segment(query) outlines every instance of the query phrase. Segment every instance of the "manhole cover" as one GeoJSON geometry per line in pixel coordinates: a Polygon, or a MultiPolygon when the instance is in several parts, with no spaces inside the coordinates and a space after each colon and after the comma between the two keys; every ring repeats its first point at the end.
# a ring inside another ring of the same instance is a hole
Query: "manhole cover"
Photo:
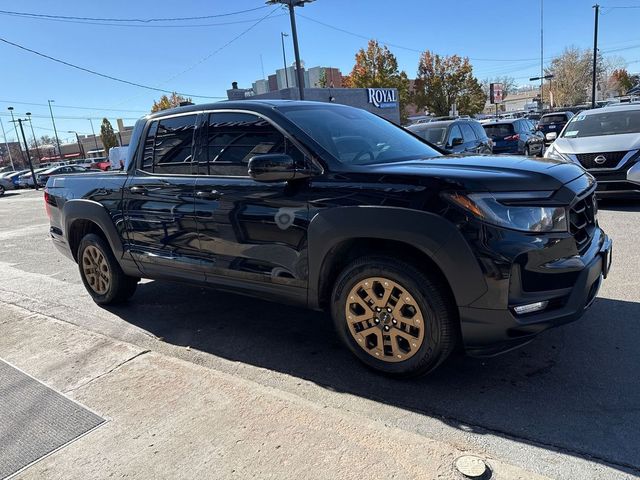
{"type": "Polygon", "coordinates": [[[467,455],[458,458],[455,463],[456,469],[465,476],[469,478],[480,478],[484,476],[487,471],[487,467],[485,463],[481,458],[475,456],[467,455]]]}

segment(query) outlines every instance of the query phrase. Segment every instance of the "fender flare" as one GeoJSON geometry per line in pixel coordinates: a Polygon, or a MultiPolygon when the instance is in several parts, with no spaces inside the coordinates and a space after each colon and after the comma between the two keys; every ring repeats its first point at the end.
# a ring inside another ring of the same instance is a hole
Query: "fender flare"
{"type": "Polygon", "coordinates": [[[124,251],[122,241],[115,225],[114,221],[104,206],[101,204],[92,200],[82,199],[73,199],[65,202],[62,212],[62,223],[67,241],[70,242],[70,230],[73,224],[77,220],[86,220],[95,223],[104,233],[115,257],[119,259],[123,257],[124,251]]]}
{"type": "Polygon", "coordinates": [[[314,216],[310,222],[308,232],[309,270],[309,285],[308,300],[310,308],[318,308],[320,301],[323,265],[330,251],[344,241],[355,239],[373,239],[398,241],[411,245],[425,254],[439,267],[449,284],[458,306],[464,306],[474,301],[487,291],[487,285],[479,264],[467,242],[454,225],[443,217],[432,213],[396,207],[369,206],[354,206],[333,208],[321,211],[314,216]]]}

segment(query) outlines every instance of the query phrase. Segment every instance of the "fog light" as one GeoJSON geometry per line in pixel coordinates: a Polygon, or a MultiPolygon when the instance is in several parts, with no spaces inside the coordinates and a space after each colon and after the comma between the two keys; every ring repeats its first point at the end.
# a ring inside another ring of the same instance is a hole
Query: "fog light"
{"type": "Polygon", "coordinates": [[[519,315],[524,314],[536,312],[544,309],[548,306],[548,301],[537,302],[533,303],[514,307],[514,311],[519,315]]]}

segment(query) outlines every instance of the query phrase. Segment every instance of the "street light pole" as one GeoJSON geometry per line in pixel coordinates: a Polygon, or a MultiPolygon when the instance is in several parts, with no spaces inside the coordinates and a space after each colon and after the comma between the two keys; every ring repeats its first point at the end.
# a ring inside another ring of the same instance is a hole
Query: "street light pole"
{"type": "Polygon", "coordinates": [[[9,154],[10,161],[11,165],[13,171],[15,171],[15,167],[13,161],[10,147],[7,141],[6,133],[4,127],[1,117],[0,120],[0,126],[2,129],[3,136],[5,143],[5,145],[9,154]]]}
{"type": "Polygon", "coordinates": [[[31,113],[27,111],[26,115],[30,124],[34,141],[34,142],[38,156],[39,163],[41,163],[42,159],[42,157],[37,141],[32,123],[31,117],[31,113]]]}
{"type": "Polygon", "coordinates": [[[58,153],[61,158],[62,154],[58,135],[54,118],[51,105],[52,102],[56,102],[53,100],[47,100],[49,106],[52,123],[53,124],[54,132],[58,149],[58,153]]]}
{"type": "Polygon", "coordinates": [[[96,150],[96,154],[99,149],[97,141],[97,136],[96,138],[95,132],[91,118],[87,119],[90,121],[92,131],[95,144],[96,150]]]}
{"type": "Polygon", "coordinates": [[[281,32],[282,49],[283,59],[284,68],[286,84],[286,88],[289,88],[288,79],[287,65],[286,58],[284,41],[284,37],[288,37],[289,36],[287,33],[281,32]]]}
{"type": "Polygon", "coordinates": [[[10,112],[12,120],[11,121],[14,125],[15,135],[16,133],[16,138],[23,161],[25,160],[24,157],[24,153],[22,150],[22,146],[21,146],[18,132],[17,127],[13,113],[14,107],[11,106],[7,108],[10,112]]]}
{"type": "Polygon", "coordinates": [[[22,122],[27,120],[25,120],[18,118],[17,120],[13,120],[13,122],[18,122],[26,150],[26,153],[29,166],[34,184],[34,188],[38,191],[38,186],[36,178],[28,148],[27,142],[22,123],[22,122]]]}
{"type": "Polygon", "coordinates": [[[83,147],[78,134],[77,131],[68,131],[68,133],[74,133],[76,137],[77,142],[79,149],[79,154],[84,158],[86,158],[83,147]]]}
{"type": "Polygon", "coordinates": [[[592,83],[592,102],[591,108],[595,108],[596,104],[596,80],[597,64],[598,42],[598,28],[599,10],[600,6],[596,3],[593,7],[595,10],[594,40],[593,55],[593,60],[592,83]]]}

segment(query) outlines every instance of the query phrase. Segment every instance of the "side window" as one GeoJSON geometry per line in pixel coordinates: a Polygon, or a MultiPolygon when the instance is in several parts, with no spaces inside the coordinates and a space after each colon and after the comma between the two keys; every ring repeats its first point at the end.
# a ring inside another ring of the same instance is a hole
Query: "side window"
{"type": "Polygon", "coordinates": [[[487,136],[485,131],[481,124],[476,122],[471,122],[471,126],[476,134],[476,137],[480,140],[487,140],[487,136]]]}
{"type": "Polygon", "coordinates": [[[209,115],[205,145],[204,154],[200,161],[199,170],[201,174],[210,175],[239,176],[248,176],[248,162],[253,156],[261,154],[270,154],[287,153],[297,160],[296,155],[301,154],[298,150],[289,145],[284,136],[268,121],[256,115],[245,113],[223,112],[214,112],[209,115]]]}
{"type": "Polygon", "coordinates": [[[463,139],[465,143],[472,142],[476,143],[476,137],[472,129],[468,123],[461,123],[460,126],[463,135],[463,139]]]}
{"type": "Polygon", "coordinates": [[[164,174],[191,174],[192,154],[196,114],[162,119],[152,123],[148,131],[144,148],[142,169],[148,172],[164,174]]]}
{"type": "Polygon", "coordinates": [[[450,129],[447,141],[447,145],[451,146],[454,138],[463,138],[462,134],[458,125],[454,124],[450,129]]]}

